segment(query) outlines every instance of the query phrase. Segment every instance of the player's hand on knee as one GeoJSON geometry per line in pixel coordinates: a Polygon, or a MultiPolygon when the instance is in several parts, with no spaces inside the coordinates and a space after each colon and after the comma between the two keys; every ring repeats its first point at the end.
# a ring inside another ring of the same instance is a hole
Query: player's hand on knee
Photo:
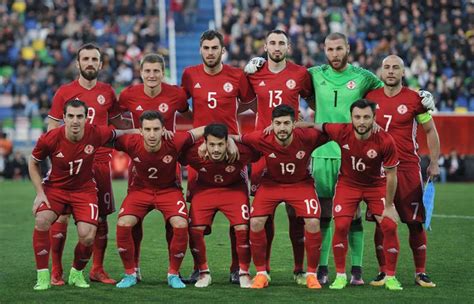
{"type": "Polygon", "coordinates": [[[254,57],[248,62],[244,69],[244,72],[247,74],[253,74],[261,69],[264,64],[267,61],[262,57],[254,57]]]}
{"type": "Polygon", "coordinates": [[[43,202],[44,203],[45,203],[48,208],[51,208],[50,204],[44,192],[39,192],[36,196],[33,203],[32,211],[33,215],[35,215],[37,210],[43,202]]]}
{"type": "Polygon", "coordinates": [[[426,110],[435,110],[435,101],[433,96],[429,91],[421,90],[418,93],[421,98],[422,98],[421,102],[423,106],[426,110]]]}
{"type": "Polygon", "coordinates": [[[386,217],[391,219],[392,220],[396,223],[398,223],[400,219],[395,207],[394,204],[392,204],[388,206],[386,205],[383,212],[382,217],[386,217]]]}

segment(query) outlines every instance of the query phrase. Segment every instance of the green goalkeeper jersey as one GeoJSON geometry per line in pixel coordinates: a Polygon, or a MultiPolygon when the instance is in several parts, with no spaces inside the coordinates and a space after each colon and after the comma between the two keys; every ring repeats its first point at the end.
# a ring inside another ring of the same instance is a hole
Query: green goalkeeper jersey
{"type": "MultiPolygon", "coordinates": [[[[309,69],[315,91],[315,100],[316,104],[315,123],[346,123],[351,122],[350,113],[350,107],[352,103],[362,98],[370,91],[383,86],[383,82],[378,77],[368,70],[348,64],[347,68],[341,72],[334,71],[330,65],[326,64],[320,66],[316,66],[309,69]]],[[[340,158],[341,154],[339,146],[335,142],[331,141],[315,150],[312,157],[333,158],[340,158]]]]}

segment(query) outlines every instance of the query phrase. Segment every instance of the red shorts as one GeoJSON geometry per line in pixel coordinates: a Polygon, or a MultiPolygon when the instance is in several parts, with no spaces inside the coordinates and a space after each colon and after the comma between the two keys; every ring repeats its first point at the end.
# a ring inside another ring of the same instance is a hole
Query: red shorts
{"type": "Polygon", "coordinates": [[[239,185],[240,186],[221,188],[212,188],[200,189],[198,186],[195,190],[190,209],[191,226],[210,226],[217,211],[221,211],[227,218],[232,226],[243,224],[248,225],[249,221],[250,209],[249,205],[248,192],[245,186],[239,185]]]}
{"type": "Polygon", "coordinates": [[[99,216],[106,216],[114,212],[115,212],[115,204],[112,187],[111,172],[111,167],[109,161],[105,162],[101,162],[95,161],[93,165],[94,175],[94,179],[96,182],[96,186],[98,190],[97,194],[98,200],[99,212],[99,216]]]}
{"type": "Polygon", "coordinates": [[[119,213],[119,217],[127,215],[132,215],[142,219],[152,210],[155,209],[159,210],[163,215],[167,222],[172,216],[179,216],[187,219],[188,217],[187,207],[181,190],[177,188],[165,188],[167,189],[154,190],[146,189],[134,190],[130,190],[122,204],[119,213]]]}
{"type": "Polygon", "coordinates": [[[418,166],[410,170],[398,170],[397,172],[398,184],[396,194],[394,200],[395,205],[400,217],[401,221],[405,223],[415,222],[424,223],[425,215],[425,211],[422,198],[423,198],[423,184],[421,172],[418,166]]]}
{"type": "Polygon", "coordinates": [[[335,195],[333,199],[333,217],[353,217],[355,214],[360,202],[365,201],[368,207],[368,214],[381,216],[384,210],[384,200],[386,196],[386,186],[372,187],[366,187],[366,188],[337,183],[335,191],[335,195]]]}
{"type": "Polygon", "coordinates": [[[64,190],[51,187],[44,187],[44,190],[50,204],[51,208],[48,208],[46,204],[44,203],[40,205],[36,212],[37,213],[41,211],[49,210],[55,212],[58,216],[64,214],[68,214],[72,213],[76,223],[79,222],[86,222],[97,226],[98,222],[99,210],[97,202],[97,191],[95,188],[83,189],[79,191],[64,190]]]}
{"type": "Polygon", "coordinates": [[[251,184],[251,196],[255,196],[257,189],[260,184],[264,171],[266,167],[266,162],[264,157],[261,157],[257,162],[251,163],[251,178],[250,176],[251,184]]]}
{"type": "Polygon", "coordinates": [[[320,204],[314,188],[314,184],[313,180],[309,180],[303,182],[291,184],[283,184],[266,181],[260,184],[251,208],[251,217],[268,216],[273,216],[276,207],[282,202],[284,202],[294,208],[297,217],[310,218],[320,218],[320,204]]]}

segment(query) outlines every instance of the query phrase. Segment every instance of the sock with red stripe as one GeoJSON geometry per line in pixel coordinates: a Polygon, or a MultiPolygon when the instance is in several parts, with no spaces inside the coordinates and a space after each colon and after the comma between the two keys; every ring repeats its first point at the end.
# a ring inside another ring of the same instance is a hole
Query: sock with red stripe
{"type": "Polygon", "coordinates": [[[190,238],[189,240],[191,253],[192,253],[195,263],[200,271],[206,270],[209,268],[207,263],[207,259],[206,248],[204,237],[204,230],[192,228],[189,229],[190,234],[190,238]]]}
{"type": "Polygon", "coordinates": [[[124,226],[116,226],[116,236],[117,248],[121,259],[124,266],[125,272],[127,274],[131,274],[135,273],[135,262],[134,255],[135,251],[133,238],[132,233],[133,228],[124,226]]]}
{"type": "Polygon", "coordinates": [[[263,229],[257,232],[250,230],[250,236],[251,252],[252,256],[257,272],[267,271],[266,260],[267,262],[266,255],[268,246],[267,245],[267,236],[266,231],[267,230],[263,229]]]}
{"type": "Polygon", "coordinates": [[[36,266],[36,270],[45,269],[49,269],[49,265],[50,243],[50,231],[41,231],[34,228],[33,237],[33,247],[35,256],[36,266]]]}
{"type": "Polygon", "coordinates": [[[93,245],[87,246],[83,244],[80,242],[78,242],[75,248],[74,252],[74,256],[73,267],[77,270],[83,270],[92,256],[93,245]]]}
{"type": "Polygon", "coordinates": [[[250,265],[251,257],[249,239],[249,231],[247,230],[235,230],[236,238],[236,248],[238,256],[239,262],[239,267],[241,272],[245,272],[248,273],[250,265]]]}
{"type": "Polygon", "coordinates": [[[384,235],[381,228],[379,223],[376,223],[376,226],[374,236],[375,251],[377,260],[379,265],[379,272],[385,272],[385,267],[386,263],[385,261],[384,244],[383,246],[384,239],[384,235]]]}
{"type": "Polygon", "coordinates": [[[103,265],[105,253],[108,241],[108,225],[107,221],[103,221],[98,223],[97,231],[96,234],[93,246],[93,264],[91,272],[98,272],[103,271],[103,265]]]}
{"type": "Polygon", "coordinates": [[[138,268],[139,266],[141,247],[141,242],[143,238],[143,220],[138,220],[138,221],[134,227],[133,225],[132,231],[132,235],[134,246],[134,259],[135,267],[138,268]]]}
{"type": "Polygon", "coordinates": [[[188,241],[188,227],[183,228],[173,228],[173,235],[170,246],[169,254],[170,264],[168,272],[170,274],[179,274],[180,267],[186,252],[188,241]]]}
{"type": "Polygon", "coordinates": [[[51,256],[52,258],[52,272],[56,272],[63,273],[62,261],[62,257],[66,240],[67,234],[67,224],[55,221],[51,226],[50,231],[51,256]]]}
{"type": "Polygon", "coordinates": [[[270,266],[271,252],[272,243],[274,238],[274,234],[275,230],[273,218],[269,217],[266,222],[264,230],[265,230],[266,238],[266,271],[270,272],[271,268],[270,266]]]}
{"type": "Polygon", "coordinates": [[[386,275],[391,276],[395,276],[396,269],[398,257],[400,246],[397,231],[397,224],[392,220],[388,218],[384,218],[380,224],[383,234],[383,245],[386,263],[385,270],[386,275]]]}
{"type": "Polygon", "coordinates": [[[320,255],[320,249],[322,240],[322,236],[320,231],[313,233],[309,232],[305,230],[304,233],[305,242],[304,244],[306,248],[307,260],[307,272],[312,273],[316,273],[317,268],[319,263],[320,255]]]}
{"type": "Polygon", "coordinates": [[[426,234],[421,223],[411,223],[407,224],[409,229],[409,242],[413,255],[416,271],[416,273],[425,273],[426,257],[427,241],[426,234]]]}
{"type": "Polygon", "coordinates": [[[334,219],[335,225],[334,234],[332,242],[333,251],[336,268],[337,273],[345,273],[345,268],[346,258],[348,247],[348,235],[352,220],[352,217],[338,217],[334,219]]]}

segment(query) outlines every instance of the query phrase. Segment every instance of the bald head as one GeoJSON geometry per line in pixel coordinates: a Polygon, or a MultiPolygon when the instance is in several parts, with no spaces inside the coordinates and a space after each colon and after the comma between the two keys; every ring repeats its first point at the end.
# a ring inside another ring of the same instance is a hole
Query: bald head
{"type": "Polygon", "coordinates": [[[383,60],[382,65],[382,71],[381,76],[382,80],[387,87],[401,87],[401,81],[404,74],[404,62],[399,56],[395,55],[389,55],[383,60]]]}

